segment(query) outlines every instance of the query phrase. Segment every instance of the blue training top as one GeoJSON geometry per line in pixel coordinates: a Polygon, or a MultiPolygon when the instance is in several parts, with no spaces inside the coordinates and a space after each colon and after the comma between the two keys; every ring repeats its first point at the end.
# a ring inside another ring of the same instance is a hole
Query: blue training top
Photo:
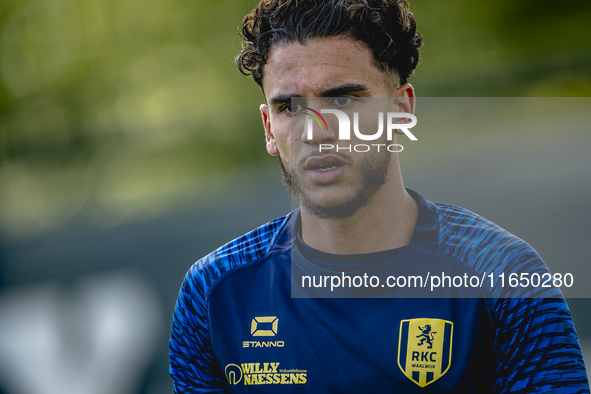
{"type": "Polygon", "coordinates": [[[302,243],[297,233],[298,211],[268,223],[223,246],[194,264],[185,276],[176,305],[170,342],[170,370],[176,393],[232,392],[391,393],[532,393],[536,392],[589,393],[589,385],[577,336],[566,302],[557,288],[539,288],[517,291],[497,280],[501,274],[511,272],[548,273],[546,266],[531,246],[493,223],[463,208],[427,201],[418,192],[408,189],[421,208],[410,244],[400,249],[370,254],[338,257],[316,251],[302,243]],[[386,276],[411,275],[408,273],[488,277],[491,273],[496,281],[485,280],[478,288],[441,288],[438,296],[411,298],[409,289],[390,289],[379,286],[379,292],[353,293],[344,296],[368,295],[361,298],[328,298],[331,289],[310,288],[292,299],[292,284],[300,284],[303,276],[316,277],[323,274],[342,275],[375,274],[385,283],[386,276]]]}

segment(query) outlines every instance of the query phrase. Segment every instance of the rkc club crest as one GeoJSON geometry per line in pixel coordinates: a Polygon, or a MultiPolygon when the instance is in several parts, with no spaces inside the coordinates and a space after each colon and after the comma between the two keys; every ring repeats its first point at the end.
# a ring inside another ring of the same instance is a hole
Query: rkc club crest
{"type": "Polygon", "coordinates": [[[453,329],[453,322],[439,319],[427,318],[401,320],[399,337],[398,356],[398,365],[405,376],[421,387],[425,387],[438,379],[448,371],[451,365],[453,329]]]}

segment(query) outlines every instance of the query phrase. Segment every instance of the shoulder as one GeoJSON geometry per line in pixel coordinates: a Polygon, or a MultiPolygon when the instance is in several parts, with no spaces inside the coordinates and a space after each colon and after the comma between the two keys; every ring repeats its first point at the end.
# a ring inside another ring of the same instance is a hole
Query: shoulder
{"type": "MultiPolygon", "coordinates": [[[[439,248],[440,252],[458,259],[469,266],[480,275],[491,275],[497,280],[501,274],[508,279],[508,274],[525,272],[529,274],[549,275],[549,271],[539,254],[530,244],[494,223],[467,209],[445,203],[434,203],[439,221],[439,248]]],[[[491,290],[493,297],[514,289],[502,288],[500,281],[496,280],[495,284],[491,290]]],[[[544,296],[558,296],[557,292],[548,290],[544,296]]],[[[519,289],[520,296],[528,296],[523,289],[519,289]]]]}
{"type": "Polygon", "coordinates": [[[467,209],[448,204],[440,203],[434,203],[437,211],[440,227],[440,235],[439,240],[442,251],[455,254],[466,252],[476,253],[488,251],[502,252],[508,248],[515,249],[513,248],[523,249],[524,252],[534,250],[529,244],[491,221],[467,209]]]}
{"type": "Polygon", "coordinates": [[[518,257],[527,257],[539,259],[540,257],[530,244],[494,223],[467,209],[448,204],[434,203],[437,213],[440,227],[439,240],[440,251],[470,263],[478,272],[478,263],[482,264],[492,259],[499,263],[508,263],[518,257]]]}
{"type": "Polygon", "coordinates": [[[193,289],[200,287],[200,292],[205,295],[214,282],[227,273],[235,269],[258,259],[265,255],[273,245],[281,228],[283,228],[292,214],[290,214],[273,220],[231,241],[195,262],[186,274],[184,288],[188,290],[188,286],[193,289]]]}

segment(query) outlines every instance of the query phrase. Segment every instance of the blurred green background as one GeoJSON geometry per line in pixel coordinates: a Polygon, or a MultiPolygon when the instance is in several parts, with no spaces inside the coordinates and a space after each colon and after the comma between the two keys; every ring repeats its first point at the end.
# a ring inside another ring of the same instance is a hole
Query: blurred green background
{"type": "MultiPolygon", "coordinates": [[[[265,152],[257,107],[263,98],[255,84],[240,75],[232,61],[241,46],[236,30],[243,16],[256,4],[251,1],[164,1],[3,0],[0,4],[0,229],[5,237],[21,237],[48,230],[81,214],[101,226],[153,217],[212,192],[211,183],[231,170],[272,162],[265,152]]],[[[587,96],[591,95],[591,50],[590,35],[591,3],[587,1],[560,3],[549,0],[500,0],[496,1],[454,0],[414,0],[411,5],[425,42],[416,76],[411,78],[419,96],[497,96],[542,97],[587,96]]]]}
{"type": "MultiPolygon", "coordinates": [[[[55,307],[39,307],[39,315],[62,316],[61,326],[39,317],[41,333],[52,332],[58,344],[37,357],[46,360],[47,374],[60,377],[48,367],[54,359],[76,368],[76,361],[97,354],[88,333],[94,323],[78,310],[123,288],[135,289],[132,296],[120,290],[130,309],[145,311],[134,317],[146,342],[135,344],[148,350],[124,365],[137,365],[125,378],[112,378],[114,387],[93,390],[90,377],[84,389],[56,378],[55,385],[34,385],[18,370],[8,377],[0,371],[0,393],[171,393],[166,351],[172,309],[184,273],[194,261],[225,242],[290,210],[289,196],[281,190],[277,161],[266,153],[258,107],[264,98],[255,83],[240,75],[233,60],[241,47],[237,32],[242,17],[256,5],[256,1],[120,0],[1,0],[0,5],[0,368],[13,351],[7,343],[25,339],[6,335],[30,324],[15,312],[38,300],[55,300],[55,307]],[[134,305],[133,294],[144,300],[134,305]]],[[[413,0],[410,4],[425,42],[416,74],[410,79],[419,97],[576,97],[559,102],[560,111],[575,107],[577,129],[545,129],[536,123],[500,154],[502,143],[513,139],[511,128],[496,136],[473,133],[477,125],[439,133],[437,123],[430,123],[432,135],[402,158],[405,183],[424,193],[427,198],[467,206],[530,241],[558,270],[563,257],[586,264],[585,240],[591,235],[586,227],[564,233],[578,218],[591,218],[591,211],[569,211],[575,201],[585,204],[590,191],[588,112],[591,89],[591,1],[561,2],[546,0],[413,0]],[[571,206],[559,200],[568,194],[571,206]],[[558,238],[561,249],[551,248],[558,238]]],[[[551,124],[555,102],[543,101],[530,116],[548,116],[551,124]]],[[[573,300],[574,311],[589,311],[589,300],[573,300]]],[[[584,319],[578,332],[591,336],[584,319]]],[[[105,359],[119,366],[116,351],[105,359]]],[[[118,333],[132,324],[121,318],[118,333]]],[[[114,312],[105,300],[104,310],[114,312]]]]}

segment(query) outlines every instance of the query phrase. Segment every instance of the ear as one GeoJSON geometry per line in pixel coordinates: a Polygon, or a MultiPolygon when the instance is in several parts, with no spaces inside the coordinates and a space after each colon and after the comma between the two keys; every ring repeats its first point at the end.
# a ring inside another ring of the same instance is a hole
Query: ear
{"type": "Polygon", "coordinates": [[[399,108],[400,112],[405,112],[409,113],[414,114],[415,104],[415,94],[414,89],[412,85],[407,83],[396,89],[395,96],[399,98],[398,100],[399,108]]]}
{"type": "Polygon", "coordinates": [[[276,156],[278,153],[277,145],[274,136],[271,131],[271,125],[268,106],[266,104],[262,104],[260,107],[265,134],[266,140],[266,145],[268,153],[274,156],[276,156]]]}
{"type": "MultiPolygon", "coordinates": [[[[407,83],[396,89],[395,93],[395,97],[397,97],[398,108],[399,112],[403,112],[407,113],[414,114],[415,106],[415,94],[414,89],[412,85],[407,83]]],[[[410,123],[412,119],[406,118],[400,118],[403,123],[410,123]]],[[[396,128],[395,133],[401,135],[405,133],[401,130],[396,128]]]]}

